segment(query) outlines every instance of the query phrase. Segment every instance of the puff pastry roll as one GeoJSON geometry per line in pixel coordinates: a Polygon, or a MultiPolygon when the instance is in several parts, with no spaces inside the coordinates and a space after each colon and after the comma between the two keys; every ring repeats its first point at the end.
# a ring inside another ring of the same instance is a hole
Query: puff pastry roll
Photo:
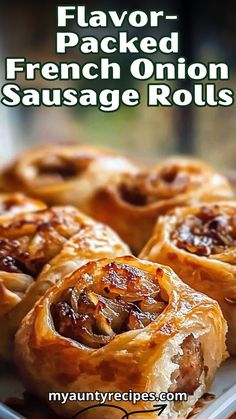
{"type": "Polygon", "coordinates": [[[187,208],[179,208],[169,215],[159,218],[152,237],[141,253],[141,256],[149,260],[167,264],[172,267],[181,278],[183,280],[193,288],[206,294],[219,302],[229,327],[228,338],[228,349],[232,354],[236,354],[236,203],[232,202],[227,203],[200,205],[187,208]]]}
{"type": "Polygon", "coordinates": [[[11,356],[12,339],[20,322],[25,315],[50,286],[56,283],[64,275],[71,272],[86,261],[103,256],[117,256],[129,254],[129,249],[110,228],[96,222],[72,207],[54,207],[50,209],[16,216],[12,219],[0,224],[0,330],[0,356],[11,356]]]}
{"type": "Polygon", "coordinates": [[[112,182],[120,176],[138,170],[129,160],[114,153],[103,149],[93,147],[77,145],[51,145],[27,150],[12,163],[3,170],[0,179],[0,184],[3,190],[8,191],[16,190],[41,199],[51,205],[74,205],[85,212],[89,212],[88,209],[90,198],[96,190],[108,183],[112,182]]]}
{"type": "Polygon", "coordinates": [[[27,197],[20,193],[0,193],[0,223],[4,221],[5,219],[16,215],[22,213],[38,211],[47,207],[43,202],[33,199],[27,197]]]}
{"type": "MultiPolygon", "coordinates": [[[[16,337],[16,362],[20,369],[26,388],[48,401],[48,392],[94,392],[98,390],[104,392],[125,392],[131,389],[136,392],[175,392],[179,391],[188,393],[188,401],[169,404],[161,416],[165,419],[186,418],[197,400],[203,394],[210,384],[220,363],[225,356],[225,343],[226,323],[217,302],[192,290],[178,278],[170,268],[137,259],[131,256],[115,258],[104,258],[84,265],[50,289],[46,293],[24,319],[16,337]]],[[[62,416],[71,417],[81,410],[96,403],[71,401],[63,405],[55,401],[49,405],[62,416]]],[[[153,402],[143,401],[134,405],[130,402],[112,402],[129,412],[153,410],[153,402]]],[[[96,419],[101,417],[101,411],[104,419],[121,418],[121,413],[114,410],[91,409],[83,417],[96,419]]],[[[157,418],[158,413],[145,413],[136,414],[137,419],[157,418]]]]}
{"type": "Polygon", "coordinates": [[[232,197],[232,191],[227,180],[200,161],[181,158],[174,158],[165,161],[159,165],[144,172],[133,173],[119,179],[118,182],[111,183],[100,189],[94,198],[90,214],[115,229],[119,234],[131,247],[135,254],[139,253],[150,237],[157,218],[158,216],[166,213],[175,207],[188,205],[200,201],[198,200],[209,201],[232,197]]]}

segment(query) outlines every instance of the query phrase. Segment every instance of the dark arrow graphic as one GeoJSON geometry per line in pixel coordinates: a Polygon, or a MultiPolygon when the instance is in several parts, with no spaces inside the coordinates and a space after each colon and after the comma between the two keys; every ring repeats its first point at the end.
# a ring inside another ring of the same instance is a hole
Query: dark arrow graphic
{"type": "Polygon", "coordinates": [[[158,412],[158,416],[160,416],[164,411],[167,406],[167,404],[161,404],[155,405],[154,404],[153,409],[147,410],[142,410],[138,411],[128,412],[124,409],[118,406],[109,404],[95,404],[97,405],[90,406],[83,409],[77,412],[71,419],[77,419],[80,415],[82,418],[82,414],[90,410],[103,407],[108,407],[114,409],[121,410],[119,411],[123,414],[120,419],[129,419],[131,415],[136,415],[142,413],[147,413],[158,412]]]}
{"type": "Polygon", "coordinates": [[[158,412],[158,416],[160,416],[163,412],[167,406],[167,404],[162,404],[164,405],[153,405],[154,409],[141,411],[136,411],[129,413],[126,412],[126,414],[127,416],[121,418],[121,419],[125,419],[131,417],[129,416],[134,415],[140,413],[147,413],[158,412]]]}

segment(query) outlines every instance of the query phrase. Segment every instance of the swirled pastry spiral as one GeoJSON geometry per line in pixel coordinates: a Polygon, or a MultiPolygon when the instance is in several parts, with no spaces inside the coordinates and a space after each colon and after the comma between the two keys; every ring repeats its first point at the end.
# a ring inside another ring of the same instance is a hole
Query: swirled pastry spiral
{"type": "MultiPolygon", "coordinates": [[[[16,336],[16,362],[20,369],[26,387],[43,399],[48,400],[48,392],[94,392],[98,390],[104,392],[125,392],[131,389],[136,392],[185,392],[189,395],[187,402],[169,403],[162,415],[164,419],[186,418],[196,401],[205,392],[212,380],[218,367],[225,355],[225,343],[226,323],[217,302],[192,290],[178,278],[170,268],[137,259],[131,256],[100,259],[86,264],[50,288],[25,318],[16,336]]],[[[60,415],[71,417],[84,408],[95,404],[88,402],[69,401],[63,405],[54,401],[49,404],[60,415]]],[[[113,402],[128,412],[153,409],[153,402],[141,401],[135,405],[127,401],[113,402]]],[[[82,417],[91,418],[120,418],[120,412],[103,409],[93,409],[82,417]]],[[[144,413],[135,416],[139,419],[157,418],[158,413],[144,413]]]]}
{"type": "Polygon", "coordinates": [[[20,214],[0,224],[0,294],[1,298],[0,309],[0,355],[7,356],[11,354],[12,338],[20,322],[25,315],[49,287],[57,282],[64,275],[71,272],[77,267],[89,260],[103,256],[123,255],[129,253],[129,249],[110,228],[96,222],[72,207],[52,207],[52,208],[32,213],[20,214]]]}
{"type": "Polygon", "coordinates": [[[89,212],[90,197],[101,187],[118,179],[121,174],[124,175],[137,170],[136,166],[124,157],[118,155],[113,152],[98,148],[88,146],[74,145],[62,146],[64,145],[51,145],[30,149],[25,151],[11,164],[6,167],[2,172],[0,178],[0,184],[3,190],[10,191],[21,191],[31,196],[39,198],[51,205],[74,205],[85,212],[89,212]]]}
{"type": "Polygon", "coordinates": [[[180,277],[193,288],[204,293],[218,301],[229,326],[228,339],[228,349],[232,354],[236,354],[236,202],[225,203],[198,205],[187,208],[179,208],[169,215],[159,218],[152,237],[141,253],[141,257],[171,266],[180,277]]]}
{"type": "Polygon", "coordinates": [[[232,197],[232,191],[227,180],[222,176],[216,173],[206,165],[198,160],[178,158],[174,158],[165,161],[159,165],[142,172],[132,173],[121,178],[116,182],[111,183],[100,189],[94,198],[91,207],[90,215],[114,228],[119,234],[131,247],[137,255],[150,237],[157,218],[159,216],[178,206],[184,206],[201,201],[205,201],[220,200],[232,197]]]}

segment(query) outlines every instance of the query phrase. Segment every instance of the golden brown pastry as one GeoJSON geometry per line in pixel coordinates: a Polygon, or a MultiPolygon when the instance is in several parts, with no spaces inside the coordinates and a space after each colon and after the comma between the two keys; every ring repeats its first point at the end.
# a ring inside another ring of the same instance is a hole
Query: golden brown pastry
{"type": "Polygon", "coordinates": [[[138,170],[129,160],[110,151],[90,146],[72,145],[50,145],[27,150],[20,155],[14,162],[6,167],[2,172],[0,178],[0,184],[3,190],[10,191],[21,191],[27,194],[41,199],[51,205],[73,205],[87,212],[89,202],[90,198],[98,188],[117,179],[120,175],[138,170]]]}
{"type": "MultiPolygon", "coordinates": [[[[182,402],[170,402],[162,414],[163,419],[186,418],[194,405],[211,383],[217,368],[226,354],[225,349],[226,322],[217,303],[207,297],[192,290],[178,278],[170,268],[137,259],[130,256],[109,259],[105,258],[86,264],[59,282],[46,293],[24,319],[16,337],[16,362],[21,372],[26,388],[48,402],[48,392],[126,392],[130,390],[141,393],[186,392],[189,400],[182,402]]],[[[68,401],[65,405],[55,400],[49,404],[58,414],[71,418],[79,411],[97,403],[89,402],[68,401]]],[[[153,410],[154,401],[141,401],[134,405],[130,402],[109,400],[109,404],[116,405],[124,409],[128,412],[153,410]]],[[[121,418],[121,412],[107,407],[100,409],[93,408],[80,417],[92,419],[101,418],[121,418]]],[[[137,419],[157,418],[159,413],[144,413],[136,414],[137,419]]]]}
{"type": "Polygon", "coordinates": [[[193,288],[204,293],[218,301],[229,326],[228,339],[228,349],[232,354],[236,354],[236,202],[228,202],[226,203],[212,204],[193,206],[189,208],[179,208],[169,215],[159,218],[152,237],[141,253],[141,257],[171,266],[180,277],[189,285],[193,288]]]}
{"type": "Polygon", "coordinates": [[[174,158],[165,161],[157,166],[142,172],[132,173],[121,178],[117,182],[109,183],[105,187],[100,189],[92,201],[90,215],[114,228],[119,234],[131,247],[137,255],[150,237],[157,218],[159,216],[178,206],[184,206],[200,201],[209,201],[226,199],[232,197],[232,191],[227,180],[223,176],[216,174],[213,170],[203,163],[197,160],[180,158],[174,158]]]}
{"type": "Polygon", "coordinates": [[[51,207],[53,208],[31,213],[18,215],[0,224],[0,356],[10,356],[11,352],[10,348],[14,334],[21,320],[34,304],[52,284],[56,283],[64,275],[71,272],[86,261],[103,256],[117,256],[129,253],[129,249],[110,228],[93,221],[73,207],[51,207]]]}
{"type": "Polygon", "coordinates": [[[0,193],[0,223],[4,221],[6,217],[7,218],[14,216],[21,213],[32,212],[44,209],[47,206],[43,202],[33,199],[27,197],[20,193],[0,193]]]}

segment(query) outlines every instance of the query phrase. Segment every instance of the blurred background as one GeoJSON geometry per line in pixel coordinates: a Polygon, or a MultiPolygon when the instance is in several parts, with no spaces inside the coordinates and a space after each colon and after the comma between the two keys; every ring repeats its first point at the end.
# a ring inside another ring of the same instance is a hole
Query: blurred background
{"type": "MultiPolygon", "coordinates": [[[[69,87],[102,89],[106,87],[117,88],[133,87],[139,90],[143,96],[143,104],[135,108],[122,107],[115,113],[104,113],[92,108],[43,108],[28,108],[24,107],[8,108],[0,106],[0,161],[2,165],[20,150],[32,145],[53,143],[77,142],[107,146],[123,151],[145,161],[160,159],[169,155],[182,153],[195,155],[206,160],[218,168],[229,171],[235,169],[236,131],[235,105],[228,108],[202,108],[194,107],[180,108],[176,107],[166,108],[145,107],[146,81],[140,82],[124,77],[119,81],[103,82],[99,81],[57,82],[47,82],[41,79],[32,82],[32,87],[40,88],[47,87],[69,87]]],[[[188,62],[199,61],[225,61],[230,67],[231,80],[219,83],[219,87],[236,87],[236,2],[228,0],[225,4],[211,0],[194,2],[187,0],[164,0],[140,1],[110,0],[74,2],[64,0],[61,4],[84,4],[91,10],[122,10],[127,9],[160,10],[179,15],[179,21],[162,24],[161,30],[144,28],[130,30],[130,35],[146,36],[150,34],[160,36],[174,30],[180,33],[180,56],[185,56],[188,62]]],[[[1,83],[4,83],[4,60],[6,56],[26,57],[27,61],[60,61],[61,57],[55,55],[56,7],[60,2],[53,0],[45,2],[21,1],[0,1],[0,31],[1,83]]],[[[89,62],[89,56],[81,56],[75,48],[62,57],[64,61],[89,62]]],[[[123,74],[127,74],[126,69],[135,55],[111,55],[112,60],[120,62],[123,74]]],[[[100,37],[114,33],[114,28],[84,31],[79,30],[79,34],[88,34],[100,37]]],[[[191,88],[191,81],[176,82],[174,87],[191,88]]],[[[30,83],[17,80],[22,87],[29,87],[30,83]]],[[[164,61],[164,57],[158,55],[152,59],[164,61]]]]}

